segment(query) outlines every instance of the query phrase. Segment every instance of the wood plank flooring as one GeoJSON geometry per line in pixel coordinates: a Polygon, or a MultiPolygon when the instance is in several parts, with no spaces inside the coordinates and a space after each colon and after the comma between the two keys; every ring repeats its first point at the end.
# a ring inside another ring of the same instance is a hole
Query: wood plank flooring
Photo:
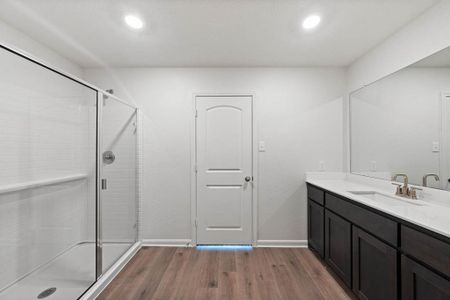
{"type": "Polygon", "coordinates": [[[310,250],[297,248],[256,248],[251,251],[214,251],[198,250],[192,248],[143,247],[97,299],[103,300],[154,299],[166,300],[171,299],[181,299],[185,300],[196,299],[236,299],[240,300],[251,299],[353,299],[349,291],[342,286],[310,250]]]}

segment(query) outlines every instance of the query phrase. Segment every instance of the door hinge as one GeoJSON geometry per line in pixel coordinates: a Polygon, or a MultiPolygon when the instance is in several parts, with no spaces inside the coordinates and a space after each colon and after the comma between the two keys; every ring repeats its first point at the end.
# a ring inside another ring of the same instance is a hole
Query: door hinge
{"type": "Polygon", "coordinates": [[[199,220],[195,219],[194,224],[197,229],[198,226],[198,221],[199,220]]]}
{"type": "Polygon", "coordinates": [[[199,111],[195,110],[195,118],[199,117],[198,116],[198,112],[199,111]]]}
{"type": "Polygon", "coordinates": [[[198,173],[198,168],[196,164],[194,167],[194,172],[197,173],[198,173]]]}

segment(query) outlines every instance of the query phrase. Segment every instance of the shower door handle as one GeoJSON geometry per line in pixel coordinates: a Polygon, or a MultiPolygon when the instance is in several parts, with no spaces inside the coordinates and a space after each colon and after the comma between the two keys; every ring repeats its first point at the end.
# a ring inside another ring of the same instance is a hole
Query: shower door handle
{"type": "Polygon", "coordinates": [[[102,190],[106,190],[107,188],[107,179],[102,179],[101,182],[101,188],[102,190]]]}

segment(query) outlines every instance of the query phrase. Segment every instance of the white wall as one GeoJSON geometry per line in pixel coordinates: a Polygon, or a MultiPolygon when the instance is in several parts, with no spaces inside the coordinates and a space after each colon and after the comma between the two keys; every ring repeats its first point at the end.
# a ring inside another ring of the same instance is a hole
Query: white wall
{"type": "Polygon", "coordinates": [[[450,46],[450,28],[449,24],[450,16],[450,0],[443,0],[403,27],[403,28],[354,62],[349,68],[349,91],[353,91],[364,86],[420,60],[449,46],[450,46]]]}
{"type": "Polygon", "coordinates": [[[345,70],[337,68],[303,68],[282,69],[270,68],[240,69],[230,68],[219,69],[135,68],[135,69],[114,69],[115,80],[105,71],[98,69],[86,69],[85,74],[87,80],[103,88],[114,88],[117,95],[131,97],[143,111],[144,153],[142,220],[142,239],[190,239],[191,233],[190,221],[191,169],[191,145],[193,114],[193,94],[205,92],[216,93],[254,93],[256,98],[256,115],[258,126],[258,139],[266,142],[267,151],[259,154],[259,181],[258,240],[306,240],[306,187],[304,180],[304,172],[318,170],[320,161],[324,161],[327,170],[342,171],[342,96],[345,90],[345,70]]]}
{"type": "MultiPolygon", "coordinates": [[[[432,152],[432,143],[440,141],[441,117],[441,96],[443,92],[450,92],[450,68],[415,68],[411,67],[402,70],[352,94],[351,100],[352,122],[352,171],[377,176],[377,173],[370,172],[372,167],[372,162],[376,162],[376,171],[380,174],[387,174],[389,180],[394,173],[407,173],[411,183],[422,185],[422,176],[427,173],[440,174],[440,152],[432,152]]],[[[430,180],[430,186],[437,187],[441,185],[430,180]]]]}
{"type": "Polygon", "coordinates": [[[8,24],[0,20],[0,44],[8,46],[12,46],[25,52],[32,56],[44,61],[51,65],[82,79],[82,68],[43,44],[11,26],[8,24]]]}

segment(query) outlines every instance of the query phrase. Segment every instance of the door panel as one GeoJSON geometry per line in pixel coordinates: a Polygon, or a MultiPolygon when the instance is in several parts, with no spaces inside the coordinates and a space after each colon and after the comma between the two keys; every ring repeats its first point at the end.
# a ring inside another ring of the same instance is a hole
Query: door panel
{"type": "Polygon", "coordinates": [[[397,287],[397,250],[393,248],[357,227],[353,225],[353,289],[356,295],[361,299],[382,300],[397,299],[398,294],[397,287]],[[381,285],[383,288],[379,288],[381,285]]]}
{"type": "Polygon", "coordinates": [[[252,204],[252,183],[245,181],[245,177],[252,178],[252,97],[196,97],[196,104],[197,115],[196,124],[197,178],[197,244],[251,244],[252,204]]]}
{"type": "Polygon", "coordinates": [[[434,272],[403,255],[401,256],[402,271],[402,300],[408,300],[412,299],[419,300],[426,300],[430,299],[437,300],[450,300],[450,281],[434,272]]]}
{"type": "Polygon", "coordinates": [[[327,210],[325,210],[325,259],[333,269],[343,280],[351,288],[351,223],[327,210]]]}
{"type": "Polygon", "coordinates": [[[243,118],[242,112],[241,108],[222,105],[209,108],[205,111],[206,125],[207,129],[205,143],[206,141],[206,164],[208,167],[208,171],[216,171],[221,170],[236,171],[242,169],[242,164],[243,124],[243,118]]]}
{"type": "Polygon", "coordinates": [[[313,249],[323,258],[324,256],[324,208],[315,202],[308,199],[308,242],[309,246],[313,249]]]}

